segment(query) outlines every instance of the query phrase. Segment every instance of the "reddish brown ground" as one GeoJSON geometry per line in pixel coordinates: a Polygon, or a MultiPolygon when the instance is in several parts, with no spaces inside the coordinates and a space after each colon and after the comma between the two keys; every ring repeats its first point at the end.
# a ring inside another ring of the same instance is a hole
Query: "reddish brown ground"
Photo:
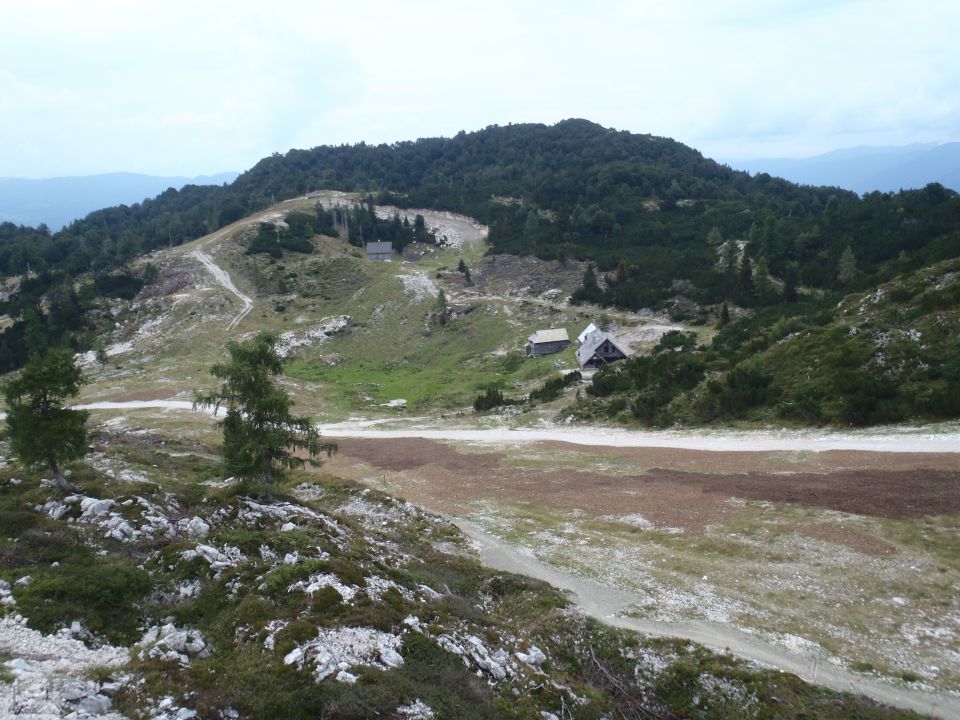
{"type": "Polygon", "coordinates": [[[791,530],[809,538],[822,541],[845,546],[864,554],[875,556],[888,556],[897,552],[895,547],[858,528],[842,525],[822,523],[815,524],[795,525],[787,525],[783,529],[791,530]]]}
{"type": "MultiPolygon", "coordinates": [[[[528,448],[548,459],[551,449],[622,458],[629,461],[614,474],[558,468],[545,470],[541,462],[524,469],[522,458],[505,465],[503,452],[460,452],[452,445],[420,439],[339,439],[339,452],[326,467],[336,475],[371,478],[380,475],[399,486],[402,496],[427,507],[453,513],[465,511],[469,503],[486,499],[533,504],[567,510],[580,510],[595,516],[641,515],[658,526],[697,530],[732,519],[741,509],[727,501],[732,497],[807,506],[887,518],[907,518],[960,513],[960,458],[954,455],[839,452],[792,454],[771,452],[733,453],[664,449],[584,448],[562,443],[541,443],[528,448]]],[[[888,551],[866,533],[829,524],[797,527],[802,534],[878,554],[888,551]]]]}

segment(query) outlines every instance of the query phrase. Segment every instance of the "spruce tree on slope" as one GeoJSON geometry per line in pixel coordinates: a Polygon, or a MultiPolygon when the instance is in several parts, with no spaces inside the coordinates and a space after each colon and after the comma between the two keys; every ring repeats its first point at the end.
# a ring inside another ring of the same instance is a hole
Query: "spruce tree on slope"
{"type": "Polygon", "coordinates": [[[81,457],[87,453],[87,436],[86,423],[89,413],[64,407],[65,400],[78,394],[84,382],[82,371],[75,364],[73,352],[69,349],[53,348],[42,355],[33,355],[18,377],[8,383],[4,389],[7,412],[8,435],[12,452],[28,467],[47,467],[55,478],[58,488],[69,493],[77,489],[64,476],[61,464],[81,457]]]}
{"type": "Polygon", "coordinates": [[[211,393],[195,395],[194,407],[226,409],[225,417],[218,423],[224,434],[223,465],[225,474],[247,481],[251,490],[267,490],[282,477],[284,470],[301,467],[308,462],[314,466],[321,464],[315,459],[324,454],[331,455],[336,449],[335,443],[322,440],[319,433],[307,417],[298,417],[291,414],[293,399],[271,379],[282,372],[282,360],[276,350],[274,337],[268,333],[262,332],[247,342],[228,344],[229,361],[213,365],[211,374],[223,381],[219,389],[211,393]],[[297,450],[304,450],[308,456],[307,460],[294,454],[297,450]]]}

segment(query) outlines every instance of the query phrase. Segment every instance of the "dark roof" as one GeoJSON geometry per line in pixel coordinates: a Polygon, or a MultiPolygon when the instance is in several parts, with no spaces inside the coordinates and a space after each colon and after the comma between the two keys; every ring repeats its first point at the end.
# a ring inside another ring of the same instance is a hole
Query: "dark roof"
{"type": "Polygon", "coordinates": [[[611,334],[599,331],[590,333],[586,336],[581,346],[577,349],[576,354],[577,360],[582,367],[591,359],[597,350],[605,341],[609,341],[625,358],[628,354],[621,348],[611,334]]]}
{"type": "Polygon", "coordinates": [[[366,250],[367,254],[392,253],[393,250],[391,242],[366,242],[366,250]]]}

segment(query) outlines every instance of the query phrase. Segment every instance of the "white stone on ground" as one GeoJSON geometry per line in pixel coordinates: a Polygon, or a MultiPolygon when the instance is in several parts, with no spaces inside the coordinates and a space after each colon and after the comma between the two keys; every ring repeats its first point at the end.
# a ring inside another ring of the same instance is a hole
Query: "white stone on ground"
{"type": "Polygon", "coordinates": [[[70,716],[76,718],[95,716],[108,720],[122,720],[122,716],[110,711],[111,702],[105,693],[107,689],[94,682],[82,678],[92,667],[119,667],[129,660],[127,649],[105,645],[93,651],[68,633],[48,636],[27,627],[21,617],[0,617],[0,654],[13,657],[3,664],[4,671],[13,677],[12,683],[0,682],[0,717],[25,717],[45,720],[70,716]]]}
{"type": "Polygon", "coordinates": [[[178,629],[172,624],[166,624],[162,626],[153,626],[144,635],[138,643],[141,648],[138,655],[142,659],[148,657],[177,662],[183,665],[188,665],[191,656],[204,657],[209,657],[210,651],[200,631],[193,629],[178,629]]]}
{"type": "Polygon", "coordinates": [[[356,666],[370,666],[385,669],[397,668],[403,666],[403,660],[398,651],[402,643],[402,637],[370,628],[346,628],[320,629],[317,638],[295,648],[284,657],[284,664],[295,665],[302,668],[312,665],[315,677],[318,682],[342,671],[349,670],[356,666]]]}
{"type": "Polygon", "coordinates": [[[414,702],[398,707],[396,710],[397,715],[408,720],[433,720],[435,714],[433,710],[421,700],[418,697],[414,702]]]}

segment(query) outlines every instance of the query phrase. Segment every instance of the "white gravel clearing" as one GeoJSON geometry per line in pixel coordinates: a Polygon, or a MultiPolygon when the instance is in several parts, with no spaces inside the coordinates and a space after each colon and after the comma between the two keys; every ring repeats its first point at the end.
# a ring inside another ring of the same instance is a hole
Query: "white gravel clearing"
{"type": "Polygon", "coordinates": [[[428,230],[434,233],[440,243],[448,247],[461,249],[466,244],[482,241],[488,236],[489,228],[469,217],[450,212],[421,209],[402,209],[391,206],[375,206],[375,212],[377,217],[381,219],[392,219],[396,214],[414,224],[417,213],[424,217],[424,223],[428,230]]]}
{"type": "Polygon", "coordinates": [[[419,302],[438,297],[439,290],[435,283],[429,279],[423,271],[414,271],[410,273],[396,276],[402,281],[405,293],[413,297],[414,301],[419,302]]]}

